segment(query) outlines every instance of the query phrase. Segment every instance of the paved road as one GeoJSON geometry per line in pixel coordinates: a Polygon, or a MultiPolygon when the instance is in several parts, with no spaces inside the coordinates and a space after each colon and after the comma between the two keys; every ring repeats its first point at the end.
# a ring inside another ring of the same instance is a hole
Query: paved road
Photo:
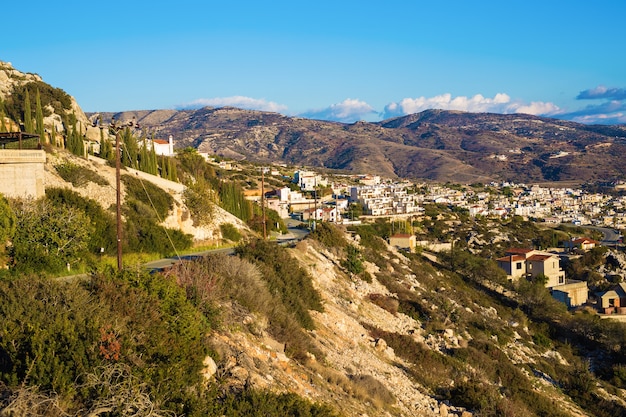
{"type": "Polygon", "coordinates": [[[191,260],[203,257],[211,253],[224,253],[228,255],[234,254],[234,248],[230,247],[231,248],[225,248],[209,250],[198,252],[177,257],[176,256],[157,260],[149,262],[143,265],[146,268],[152,271],[155,271],[165,269],[182,260],[191,260]]]}
{"type": "Polygon", "coordinates": [[[602,246],[615,246],[621,243],[622,236],[619,232],[612,228],[601,227],[595,226],[583,226],[586,228],[599,231],[603,234],[603,238],[601,242],[602,246]]]}
{"type": "MultiPolygon", "coordinates": [[[[234,248],[230,247],[231,248],[225,248],[208,250],[185,255],[185,256],[164,258],[146,263],[144,267],[152,271],[155,271],[165,269],[182,260],[191,260],[205,256],[211,253],[223,253],[229,255],[234,254],[234,248]]],[[[280,245],[289,245],[305,238],[309,233],[308,229],[297,227],[302,223],[292,219],[287,219],[288,232],[285,234],[276,234],[272,236],[280,245]]]]}

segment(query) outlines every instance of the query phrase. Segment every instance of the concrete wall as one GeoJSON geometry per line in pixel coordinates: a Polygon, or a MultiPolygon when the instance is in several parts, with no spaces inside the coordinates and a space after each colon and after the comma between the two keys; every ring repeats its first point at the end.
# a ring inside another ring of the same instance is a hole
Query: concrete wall
{"type": "Polygon", "coordinates": [[[29,197],[38,198],[44,196],[45,192],[44,185],[44,166],[46,159],[45,151],[41,150],[12,150],[0,149],[0,193],[8,197],[29,197]]]}

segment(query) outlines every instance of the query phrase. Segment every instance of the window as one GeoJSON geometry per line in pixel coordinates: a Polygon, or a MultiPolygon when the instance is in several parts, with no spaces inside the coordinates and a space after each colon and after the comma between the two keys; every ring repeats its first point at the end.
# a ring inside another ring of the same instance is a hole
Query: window
{"type": "Polygon", "coordinates": [[[517,262],[516,264],[516,268],[517,270],[521,270],[522,268],[522,264],[521,262],[517,262]]]}
{"type": "Polygon", "coordinates": [[[559,284],[563,284],[564,282],[564,278],[565,277],[561,276],[559,278],[559,284]]]}

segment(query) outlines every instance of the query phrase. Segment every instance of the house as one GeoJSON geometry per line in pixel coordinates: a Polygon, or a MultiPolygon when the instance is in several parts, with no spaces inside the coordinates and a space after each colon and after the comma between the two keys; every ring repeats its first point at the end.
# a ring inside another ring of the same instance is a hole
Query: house
{"type": "Polygon", "coordinates": [[[566,249],[573,250],[577,249],[585,251],[590,250],[601,244],[597,241],[586,237],[578,237],[564,242],[564,246],[566,249]]]}
{"type": "Polygon", "coordinates": [[[537,253],[526,258],[526,267],[528,275],[532,278],[542,275],[548,278],[546,285],[547,288],[552,288],[556,286],[565,284],[565,273],[560,267],[558,257],[552,254],[541,254],[537,253]]]}
{"type": "Polygon", "coordinates": [[[597,294],[598,298],[598,309],[605,314],[612,314],[616,313],[621,314],[626,314],[626,283],[621,283],[616,285],[615,285],[608,290],[604,292],[597,294]]]}
{"type": "Polygon", "coordinates": [[[156,155],[171,156],[175,155],[173,147],[173,137],[174,136],[170,135],[168,140],[154,139],[149,140],[149,141],[154,149],[156,155]]]}
{"type": "Polygon", "coordinates": [[[416,246],[416,236],[413,234],[408,234],[398,233],[389,237],[389,244],[399,249],[409,250],[409,252],[413,252],[416,246]]]}
{"type": "Polygon", "coordinates": [[[550,291],[553,297],[570,307],[575,307],[586,303],[588,299],[588,289],[586,281],[566,280],[564,271],[560,268],[558,256],[548,253],[525,248],[510,248],[505,252],[506,256],[497,259],[498,266],[504,270],[510,280],[514,280],[524,277],[531,279],[544,275],[547,279],[545,285],[550,291]]]}
{"type": "Polygon", "coordinates": [[[511,254],[496,260],[499,267],[505,271],[507,276],[511,280],[516,280],[521,277],[526,275],[526,267],[525,263],[526,259],[525,256],[519,255],[515,255],[511,254]]]}
{"type": "Polygon", "coordinates": [[[324,206],[326,207],[312,208],[303,210],[301,214],[301,218],[303,221],[310,220],[318,220],[332,222],[337,222],[338,216],[338,210],[334,207],[324,206]]]}
{"type": "Polygon", "coordinates": [[[546,287],[551,288],[557,285],[561,285],[565,283],[565,272],[560,268],[559,259],[556,255],[525,248],[509,248],[505,253],[506,256],[497,259],[498,266],[506,272],[509,279],[513,280],[523,276],[530,278],[534,278],[540,275],[547,277],[546,287]]]}

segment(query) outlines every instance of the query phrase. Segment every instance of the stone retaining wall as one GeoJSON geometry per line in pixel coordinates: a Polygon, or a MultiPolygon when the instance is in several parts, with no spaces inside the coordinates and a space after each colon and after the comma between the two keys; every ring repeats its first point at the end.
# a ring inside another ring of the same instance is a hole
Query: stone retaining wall
{"type": "Polygon", "coordinates": [[[45,192],[44,183],[44,166],[46,159],[45,151],[41,150],[14,150],[0,149],[0,193],[8,197],[29,197],[38,198],[44,196],[45,192]]]}

